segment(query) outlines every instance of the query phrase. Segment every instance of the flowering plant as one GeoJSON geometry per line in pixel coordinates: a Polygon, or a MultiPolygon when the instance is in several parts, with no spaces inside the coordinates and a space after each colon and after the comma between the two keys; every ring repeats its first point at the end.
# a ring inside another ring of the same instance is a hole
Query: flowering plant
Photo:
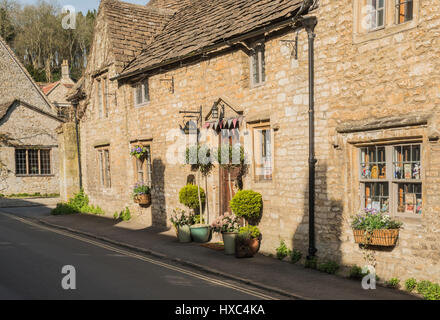
{"type": "Polygon", "coordinates": [[[383,212],[380,212],[374,209],[365,208],[362,212],[353,217],[352,218],[352,228],[356,230],[365,230],[369,231],[381,229],[401,229],[402,223],[392,219],[389,215],[383,212]]]}
{"type": "Polygon", "coordinates": [[[149,186],[144,184],[145,183],[138,183],[134,186],[133,191],[134,196],[145,195],[147,195],[151,193],[150,188],[149,186]]]}
{"type": "Polygon", "coordinates": [[[231,232],[236,232],[238,231],[240,227],[239,223],[239,219],[237,216],[230,214],[227,211],[224,215],[220,216],[212,223],[211,227],[213,228],[214,232],[222,233],[231,232]]]}
{"type": "Polygon", "coordinates": [[[192,213],[188,213],[184,210],[177,208],[173,210],[173,213],[170,219],[171,223],[173,224],[176,229],[180,226],[187,225],[193,225],[195,221],[195,217],[192,213]]]}
{"type": "Polygon", "coordinates": [[[146,147],[140,146],[136,146],[131,150],[130,154],[133,156],[135,156],[139,159],[143,157],[148,151],[146,147]]]}

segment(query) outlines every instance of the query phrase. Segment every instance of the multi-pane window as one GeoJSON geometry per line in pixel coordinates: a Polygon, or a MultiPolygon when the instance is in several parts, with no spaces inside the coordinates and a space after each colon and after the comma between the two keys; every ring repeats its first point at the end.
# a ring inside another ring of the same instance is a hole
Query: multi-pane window
{"type": "Polygon", "coordinates": [[[369,25],[369,29],[372,30],[378,29],[384,27],[385,21],[385,0],[368,0],[368,7],[369,25]]]}
{"type": "Polygon", "coordinates": [[[399,24],[407,22],[413,20],[413,13],[414,5],[413,0],[395,0],[396,2],[396,23],[399,24]]]}
{"type": "Polygon", "coordinates": [[[422,177],[421,144],[402,144],[404,145],[384,146],[373,146],[360,149],[360,171],[361,191],[363,207],[370,208],[391,213],[419,215],[422,213],[422,177]]]}
{"type": "Polygon", "coordinates": [[[98,157],[100,172],[100,178],[101,186],[106,188],[110,188],[111,186],[111,177],[110,164],[109,149],[107,148],[103,148],[98,150],[98,157]]]}
{"type": "Polygon", "coordinates": [[[51,175],[51,170],[50,149],[15,149],[16,175],[51,175]]]}
{"type": "Polygon", "coordinates": [[[255,176],[256,180],[260,181],[265,180],[272,180],[273,167],[272,150],[272,143],[271,132],[270,127],[262,127],[260,128],[254,128],[254,158],[255,176]]]}
{"type": "Polygon", "coordinates": [[[259,43],[254,46],[253,51],[251,55],[251,69],[252,85],[256,85],[263,84],[265,81],[265,47],[263,43],[259,43]]]}
{"type": "Polygon", "coordinates": [[[152,185],[152,172],[151,157],[150,146],[146,146],[144,147],[147,149],[147,153],[142,157],[136,159],[136,175],[137,179],[136,179],[138,183],[143,183],[151,187],[152,185]]]}
{"type": "Polygon", "coordinates": [[[142,82],[138,84],[134,87],[135,105],[141,105],[150,101],[149,87],[149,83],[148,79],[147,79],[142,82]]]}

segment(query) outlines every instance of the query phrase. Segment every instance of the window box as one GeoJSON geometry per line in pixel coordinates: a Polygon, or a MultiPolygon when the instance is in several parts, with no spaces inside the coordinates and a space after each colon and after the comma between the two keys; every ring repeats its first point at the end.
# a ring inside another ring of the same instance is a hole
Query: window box
{"type": "Polygon", "coordinates": [[[382,246],[395,246],[399,235],[399,229],[381,229],[379,230],[368,231],[366,230],[353,230],[355,242],[359,244],[369,245],[382,246]]]}

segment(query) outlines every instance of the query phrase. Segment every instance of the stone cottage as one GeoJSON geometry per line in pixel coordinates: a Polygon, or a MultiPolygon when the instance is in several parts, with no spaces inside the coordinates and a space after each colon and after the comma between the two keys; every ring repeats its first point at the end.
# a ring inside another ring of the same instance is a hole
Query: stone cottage
{"type": "Polygon", "coordinates": [[[31,193],[59,193],[58,142],[56,129],[63,121],[57,117],[56,110],[25,69],[3,39],[0,38],[0,193],[4,194],[31,193]]]}
{"type": "Polygon", "coordinates": [[[41,87],[43,92],[48,98],[50,102],[54,105],[57,110],[58,117],[65,119],[69,119],[72,106],[70,102],[66,100],[68,94],[72,89],[76,83],[70,78],[70,74],[68,60],[63,60],[61,67],[61,79],[53,83],[47,84],[41,87]]]}
{"type": "Polygon", "coordinates": [[[229,174],[217,166],[202,186],[207,189],[210,220],[228,210],[228,201],[239,186],[261,192],[264,200],[263,216],[259,226],[263,234],[261,252],[272,253],[282,240],[307,255],[308,241],[309,85],[308,40],[315,38],[315,80],[316,232],[317,258],[335,260],[344,265],[364,265],[363,251],[354,241],[349,218],[365,207],[383,210],[404,223],[396,246],[388,249],[375,248],[372,252],[377,262],[377,274],[384,279],[395,277],[440,281],[439,182],[440,135],[437,118],[440,101],[439,41],[440,27],[439,8],[435,1],[353,0],[298,1],[294,0],[193,0],[173,10],[147,5],[144,9],[114,1],[102,1],[90,63],[83,86],[78,86],[72,96],[79,105],[82,171],[85,190],[93,201],[107,210],[110,215],[128,205],[138,217],[153,225],[169,225],[169,216],[178,204],[178,192],[195,174],[183,162],[182,155],[191,137],[187,129],[196,123],[202,139],[213,144],[240,143],[245,146],[249,170],[240,178],[235,174],[229,174]],[[116,35],[137,28],[138,19],[123,20],[125,10],[149,10],[163,13],[158,24],[154,20],[141,23],[158,27],[144,40],[132,32],[116,35]],[[139,181],[152,185],[152,205],[148,209],[136,205],[131,198],[132,186],[139,181]],[[143,161],[136,161],[129,151],[139,144],[150,150],[143,161]],[[318,22],[316,29],[306,31],[301,21],[314,16],[318,22]],[[118,53],[136,58],[118,61],[118,53]],[[109,8],[118,12],[112,15],[109,8]]]}

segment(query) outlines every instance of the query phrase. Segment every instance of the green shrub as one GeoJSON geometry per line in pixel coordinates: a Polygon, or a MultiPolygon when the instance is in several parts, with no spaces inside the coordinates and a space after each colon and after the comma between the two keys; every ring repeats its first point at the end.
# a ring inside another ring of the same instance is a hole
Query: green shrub
{"type": "Polygon", "coordinates": [[[417,282],[416,279],[412,278],[405,280],[405,288],[408,292],[412,292],[416,287],[417,286],[417,282]]]}
{"type": "Polygon", "coordinates": [[[285,244],[284,240],[281,240],[280,245],[276,250],[277,254],[277,258],[280,260],[283,260],[285,257],[290,256],[291,252],[291,250],[287,248],[286,244],[285,244]]]}
{"type": "Polygon", "coordinates": [[[294,248],[291,252],[290,256],[291,260],[292,263],[294,264],[298,262],[302,258],[302,254],[299,250],[295,249],[294,248]]]}
{"type": "Polygon", "coordinates": [[[241,190],[235,195],[230,202],[230,206],[234,214],[240,217],[244,217],[247,221],[256,222],[261,218],[262,206],[263,206],[262,197],[260,193],[249,190],[241,190]]]}
{"type": "Polygon", "coordinates": [[[439,284],[435,284],[429,281],[422,281],[417,284],[417,292],[422,295],[423,295],[424,299],[429,300],[440,300],[440,286],[439,284]]]}
{"type": "Polygon", "coordinates": [[[54,215],[63,215],[74,214],[79,213],[79,211],[70,205],[66,203],[58,203],[56,207],[57,208],[52,209],[51,214],[54,215]]]}
{"type": "Polygon", "coordinates": [[[87,213],[91,214],[102,215],[106,213],[100,207],[96,206],[90,205],[88,196],[83,192],[85,191],[81,189],[79,193],[75,194],[73,198],[69,199],[68,203],[63,203],[57,204],[57,207],[51,211],[51,214],[56,215],[68,214],[77,213],[87,213]]]}
{"type": "Polygon", "coordinates": [[[391,278],[391,279],[385,282],[385,285],[392,288],[398,288],[400,283],[400,279],[396,278],[391,278]]]}
{"type": "Polygon", "coordinates": [[[123,221],[129,221],[131,218],[131,213],[128,207],[126,207],[125,210],[121,211],[119,214],[116,212],[115,211],[114,217],[116,220],[119,219],[123,221]]]}
{"type": "MultiPolygon", "coordinates": [[[[179,202],[186,206],[187,207],[194,210],[199,210],[200,208],[199,200],[198,195],[198,188],[196,185],[188,184],[180,190],[179,195],[179,202]]],[[[200,187],[200,195],[202,206],[203,207],[205,203],[205,193],[204,189],[200,187]]]]}
{"type": "Polygon", "coordinates": [[[361,279],[365,276],[364,275],[362,272],[362,268],[356,265],[355,265],[351,267],[350,271],[349,278],[354,279],[361,279]]]}
{"type": "Polygon", "coordinates": [[[255,226],[249,225],[248,226],[240,228],[238,236],[241,239],[255,239],[260,238],[261,234],[259,228],[255,226]]]}
{"type": "Polygon", "coordinates": [[[320,263],[318,266],[318,270],[330,274],[335,274],[339,269],[339,265],[334,261],[333,261],[330,260],[323,263],[320,263]]]}
{"type": "Polygon", "coordinates": [[[316,257],[311,257],[313,258],[307,258],[305,262],[305,268],[313,269],[317,269],[317,263],[318,261],[316,257]]]}

